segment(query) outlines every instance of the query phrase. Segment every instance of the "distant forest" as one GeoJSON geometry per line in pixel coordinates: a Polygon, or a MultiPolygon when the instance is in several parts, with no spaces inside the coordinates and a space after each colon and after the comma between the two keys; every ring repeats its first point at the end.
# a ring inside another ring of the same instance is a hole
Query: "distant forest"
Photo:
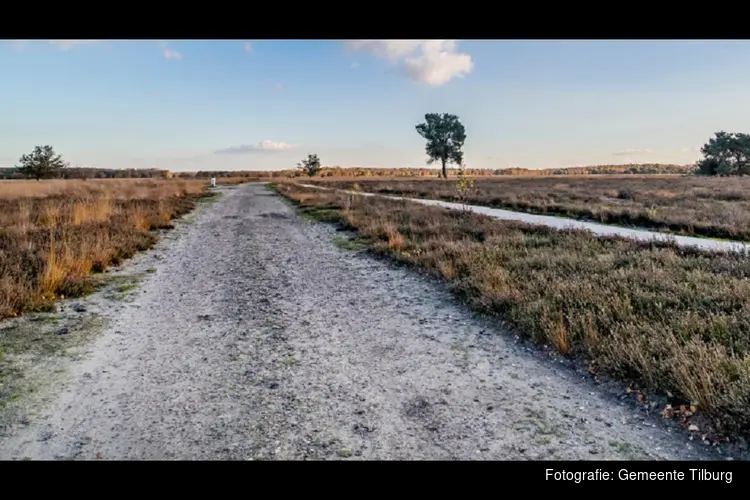
{"type": "MultiPolygon", "coordinates": [[[[692,165],[644,164],[631,164],[629,165],[602,165],[547,169],[508,168],[504,169],[465,169],[464,174],[474,176],[539,176],[562,175],[615,175],[634,174],[683,175],[695,173],[696,167],[692,165]]],[[[109,169],[68,167],[63,170],[61,176],[68,179],[149,178],[166,178],[199,179],[208,178],[212,175],[221,178],[264,178],[297,177],[303,176],[302,171],[295,169],[268,171],[217,171],[173,172],[155,169],[109,169]]],[[[435,168],[354,168],[334,166],[336,167],[323,167],[317,176],[323,177],[437,177],[439,170],[435,168]]],[[[12,168],[0,168],[0,179],[22,179],[25,177],[12,168]]],[[[459,169],[448,169],[449,175],[457,175],[459,169]]]]}

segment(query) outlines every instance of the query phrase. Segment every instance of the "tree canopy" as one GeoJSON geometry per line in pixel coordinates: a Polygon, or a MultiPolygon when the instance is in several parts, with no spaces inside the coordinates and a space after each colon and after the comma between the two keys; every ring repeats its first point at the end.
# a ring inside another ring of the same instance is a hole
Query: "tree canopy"
{"type": "Polygon", "coordinates": [[[428,156],[428,165],[440,160],[442,167],[442,176],[447,179],[446,164],[452,162],[461,167],[463,163],[463,153],[462,149],[466,138],[465,128],[456,115],[445,113],[441,114],[435,113],[425,114],[425,122],[417,125],[416,130],[426,141],[426,152],[428,156]]]}
{"type": "Polygon", "coordinates": [[[303,160],[297,164],[297,168],[301,169],[303,173],[304,173],[311,177],[315,176],[321,169],[321,164],[319,158],[317,154],[309,154],[307,159],[303,160]]]}
{"type": "Polygon", "coordinates": [[[705,175],[750,175],[750,135],[742,133],[728,133],[724,131],[719,131],[700,149],[704,157],[698,162],[698,173],[705,175]]]}
{"type": "Polygon", "coordinates": [[[23,155],[19,160],[20,164],[16,168],[19,173],[29,178],[35,178],[37,181],[43,178],[58,177],[63,169],[67,167],[67,163],[63,161],[60,155],[56,154],[52,146],[47,145],[43,146],[36,146],[32,153],[23,155]]]}

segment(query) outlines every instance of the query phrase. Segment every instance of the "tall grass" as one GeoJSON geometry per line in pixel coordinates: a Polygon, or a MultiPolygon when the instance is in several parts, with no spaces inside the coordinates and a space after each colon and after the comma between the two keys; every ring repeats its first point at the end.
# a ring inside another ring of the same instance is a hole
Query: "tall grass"
{"type": "Polygon", "coordinates": [[[206,196],[205,182],[173,180],[124,180],[104,180],[0,181],[0,319],[22,314],[25,310],[48,307],[58,296],[73,296],[89,292],[92,288],[91,273],[104,271],[109,265],[118,264],[138,251],[147,249],[157,240],[152,230],[171,228],[171,220],[193,209],[198,198],[206,196]]]}

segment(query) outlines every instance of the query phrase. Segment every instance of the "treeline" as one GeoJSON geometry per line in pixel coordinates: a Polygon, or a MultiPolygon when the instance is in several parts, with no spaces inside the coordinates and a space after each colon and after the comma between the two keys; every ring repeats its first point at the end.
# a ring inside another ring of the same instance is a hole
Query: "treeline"
{"type": "Polygon", "coordinates": [[[514,168],[495,170],[493,175],[512,175],[535,176],[564,175],[618,175],[635,174],[642,175],[646,174],[661,175],[679,175],[692,174],[695,170],[695,165],[657,164],[630,164],[626,165],[600,165],[537,170],[521,168],[514,168]]]}
{"type": "Polygon", "coordinates": [[[172,174],[174,178],[185,179],[209,179],[212,175],[218,178],[247,178],[251,179],[258,178],[288,177],[292,170],[280,170],[278,171],[208,171],[186,172],[173,172],[172,174]]]}
{"type": "MultiPolygon", "coordinates": [[[[499,176],[503,175],[516,176],[584,175],[617,175],[632,174],[679,175],[692,174],[695,170],[695,165],[657,164],[628,164],[626,165],[601,165],[548,169],[509,168],[503,169],[475,169],[467,168],[463,169],[464,175],[477,176],[499,176]]],[[[435,177],[440,175],[440,169],[436,168],[362,168],[322,167],[317,175],[321,177],[377,177],[381,176],[396,177],[435,177]]],[[[296,177],[305,175],[298,170],[276,172],[277,175],[285,175],[296,177]]],[[[454,168],[446,168],[448,176],[457,176],[460,169],[454,168]]]]}
{"type": "MultiPolygon", "coordinates": [[[[150,169],[111,169],[89,168],[66,167],[61,169],[53,175],[47,177],[67,179],[92,179],[97,178],[101,179],[140,178],[170,178],[174,175],[168,170],[150,169]]],[[[27,175],[15,168],[0,168],[0,179],[27,179],[27,175]]]]}
{"type": "MultiPolygon", "coordinates": [[[[496,169],[475,169],[467,168],[463,170],[465,175],[474,176],[498,176],[502,175],[519,176],[580,175],[613,175],[636,174],[679,175],[692,174],[695,170],[695,165],[643,164],[631,165],[601,165],[552,169],[534,169],[518,168],[496,169]]],[[[322,167],[316,172],[316,177],[437,177],[441,173],[439,168],[385,168],[343,167],[335,166],[333,167],[322,167]]],[[[303,177],[307,176],[299,168],[275,171],[224,171],[216,172],[206,171],[173,173],[176,178],[209,178],[213,173],[217,178],[226,177],[272,178],[285,177],[303,177]]],[[[457,176],[460,169],[452,168],[447,168],[448,176],[457,176]]]]}
{"type": "MultiPolygon", "coordinates": [[[[216,171],[174,172],[156,169],[112,169],[68,167],[60,170],[59,178],[70,179],[101,179],[148,178],[208,179],[213,175],[219,178],[244,178],[251,179],[300,177],[305,175],[299,170],[293,169],[266,171],[216,171]]],[[[652,164],[632,165],[603,165],[550,169],[509,168],[505,169],[464,169],[464,174],[472,176],[535,176],[568,175],[676,174],[689,174],[695,172],[695,166],[652,164]]],[[[361,168],[333,166],[320,168],[317,177],[436,177],[441,173],[439,168],[361,168]]],[[[15,168],[0,168],[0,179],[23,179],[27,177],[15,168]]],[[[457,176],[459,169],[447,169],[449,176],[457,176]]]]}

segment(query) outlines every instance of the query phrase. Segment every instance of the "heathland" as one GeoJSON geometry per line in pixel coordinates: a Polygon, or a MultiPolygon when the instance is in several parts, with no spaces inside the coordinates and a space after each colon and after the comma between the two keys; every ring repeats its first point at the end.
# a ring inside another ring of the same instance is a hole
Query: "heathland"
{"type": "MultiPolygon", "coordinates": [[[[439,279],[428,279],[405,266],[352,249],[367,248],[368,224],[395,225],[384,229],[390,240],[374,243],[409,251],[409,239],[391,216],[410,217],[423,235],[425,259],[440,249],[470,252],[477,262],[454,260],[454,281],[489,285],[473,272],[495,270],[494,288],[503,291],[504,262],[480,262],[482,233],[469,234],[473,241],[463,241],[459,219],[403,204],[363,207],[356,199],[351,221],[362,229],[359,241],[347,240],[348,234],[294,212],[293,205],[259,184],[246,184],[235,189],[219,188],[221,199],[202,206],[162,238],[155,249],[106,274],[112,278],[139,276],[133,291],[95,294],[63,303],[60,314],[34,314],[6,321],[0,336],[25,337],[35,346],[52,341],[69,352],[82,336],[97,340],[73,349],[73,367],[60,359],[26,355],[9,357],[22,370],[31,358],[48,376],[31,398],[28,378],[11,377],[10,398],[19,423],[0,427],[0,459],[57,459],[416,460],[534,460],[741,459],[748,454],[727,441],[700,441],[701,432],[675,432],[675,423],[662,424],[655,407],[646,409],[620,399],[626,387],[603,380],[599,388],[586,372],[572,370],[570,362],[548,350],[535,350],[500,322],[473,312],[452,298],[439,279]],[[81,332],[81,321],[97,317],[103,326],[81,332]]],[[[509,230],[510,241],[499,247],[526,269],[545,264],[510,251],[519,234],[509,230]]],[[[313,217],[331,218],[341,212],[324,206],[314,209],[306,200],[304,212],[313,217]]],[[[487,253],[503,235],[481,225],[472,229],[485,232],[487,253]]],[[[528,253],[544,248],[544,234],[528,237],[528,253]]],[[[536,295],[541,310],[555,305],[536,295]]],[[[579,250],[570,243],[556,253],[579,250]]],[[[603,350],[613,343],[602,333],[603,350]]],[[[705,433],[703,422],[688,420],[705,433]]]]}
{"type": "Polygon", "coordinates": [[[118,180],[90,180],[0,181],[0,319],[19,315],[26,311],[49,308],[60,296],[72,297],[90,292],[95,286],[90,274],[102,271],[153,245],[157,238],[153,230],[170,228],[173,219],[192,210],[197,199],[211,195],[206,192],[206,182],[199,181],[122,179],[118,180]]]}
{"type": "MultiPolygon", "coordinates": [[[[593,376],[606,374],[632,383],[652,393],[667,394],[670,403],[661,409],[666,417],[678,417],[688,426],[688,418],[697,413],[710,419],[710,427],[701,427],[702,432],[746,432],[750,427],[750,269],[746,254],[705,253],[664,242],[645,243],[619,238],[599,238],[585,231],[552,229],[409,202],[358,196],[347,210],[345,194],[302,187],[294,182],[277,183],[278,191],[294,201],[309,215],[357,231],[352,243],[414,266],[442,279],[458,297],[479,311],[500,317],[522,334],[567,356],[585,359],[593,376]]],[[[494,193],[508,201],[527,189],[549,199],[582,200],[598,192],[615,200],[661,200],[666,211],[669,196],[682,206],[696,206],[695,215],[714,212],[713,227],[730,227],[716,207],[731,202],[730,192],[740,196],[736,183],[724,188],[726,181],[685,178],[607,179],[576,179],[497,180],[477,179],[478,200],[492,201],[494,193]],[[724,197],[717,201],[705,197],[713,191],[724,197]]],[[[390,181],[327,182],[331,185],[400,195],[449,196],[455,181],[390,181]]],[[[680,208],[665,213],[679,214],[680,208]]]]}
{"type": "MultiPolygon", "coordinates": [[[[677,234],[737,240],[750,240],[750,177],[723,178],[688,175],[625,175],[579,175],[575,176],[497,177],[476,177],[473,189],[464,194],[467,203],[539,214],[554,215],[617,225],[640,227],[677,234]]],[[[408,197],[459,201],[455,180],[390,178],[386,179],[312,179],[332,187],[408,197]]]]}
{"type": "MultiPolygon", "coordinates": [[[[666,243],[643,243],[620,238],[599,238],[583,231],[550,229],[402,201],[357,196],[348,209],[345,194],[303,188],[298,182],[323,183],[327,186],[401,196],[455,201],[656,229],[669,232],[744,240],[750,235],[750,197],[744,193],[750,185],[746,178],[714,178],[680,175],[473,177],[474,185],[458,191],[456,179],[312,177],[290,180],[255,172],[238,180],[220,177],[220,183],[273,179],[278,192],[294,201],[307,216],[353,230],[353,239],[339,242],[343,247],[370,251],[432,274],[475,311],[500,318],[512,331],[571,359],[584,360],[592,377],[624,381],[643,404],[653,404],[663,396],[658,408],[666,418],[676,419],[700,438],[747,434],[750,429],[750,272],[746,254],[707,253],[666,243]]],[[[198,200],[208,196],[206,175],[181,179],[109,179],[29,181],[0,181],[0,319],[51,308],[56,299],[87,294],[97,286],[96,274],[155,244],[159,229],[169,229],[174,219],[192,210],[198,200]]],[[[259,220],[271,238],[274,218],[261,211],[259,220]]]]}

